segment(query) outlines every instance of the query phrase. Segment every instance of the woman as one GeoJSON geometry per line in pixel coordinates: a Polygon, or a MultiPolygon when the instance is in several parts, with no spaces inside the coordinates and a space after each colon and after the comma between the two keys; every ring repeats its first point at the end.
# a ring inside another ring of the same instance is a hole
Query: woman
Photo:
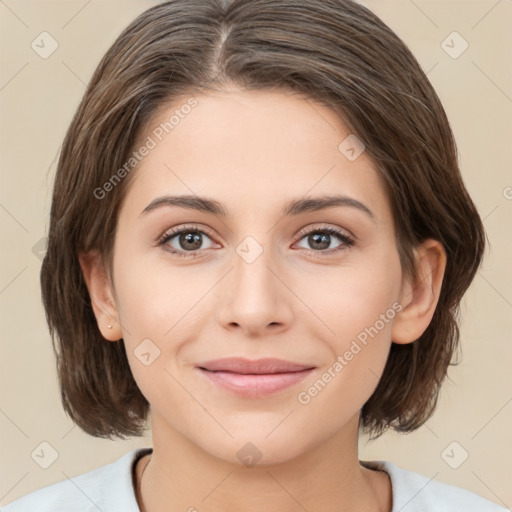
{"type": "Polygon", "coordinates": [[[55,182],[47,253],[41,271],[43,299],[56,350],[64,409],[81,428],[93,436],[111,438],[141,435],[151,406],[152,447],[129,452],[113,464],[39,490],[5,507],[6,512],[83,510],[160,512],[177,510],[361,511],[499,511],[505,509],[463,489],[436,482],[385,461],[359,461],[357,450],[359,432],[377,437],[390,428],[404,433],[418,429],[431,415],[460,334],[455,320],[459,303],[481,263],[485,237],[481,221],[461,179],[453,136],[441,102],[408,48],[381,20],[365,8],[349,0],[236,0],[171,0],[145,11],[121,34],[98,66],[64,140],[55,182]]]}

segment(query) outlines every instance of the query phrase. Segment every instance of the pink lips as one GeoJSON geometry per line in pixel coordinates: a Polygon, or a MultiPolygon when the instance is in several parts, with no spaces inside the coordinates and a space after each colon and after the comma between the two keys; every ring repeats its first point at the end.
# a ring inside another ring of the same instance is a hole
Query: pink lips
{"type": "Polygon", "coordinates": [[[218,385],[244,397],[261,397],[289,387],[299,382],[312,372],[314,367],[283,360],[271,358],[261,359],[253,361],[242,358],[225,358],[202,363],[197,366],[201,372],[218,385]]]}

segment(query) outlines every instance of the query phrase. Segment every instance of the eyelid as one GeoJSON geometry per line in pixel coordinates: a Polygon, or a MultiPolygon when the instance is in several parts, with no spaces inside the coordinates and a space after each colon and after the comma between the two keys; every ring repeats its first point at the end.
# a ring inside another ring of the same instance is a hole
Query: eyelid
{"type": "Polygon", "coordinates": [[[340,234],[352,239],[357,242],[358,238],[351,231],[345,228],[340,227],[325,223],[317,223],[319,224],[314,224],[307,227],[300,231],[297,240],[312,232],[320,231],[325,230],[333,230],[340,234]]]}
{"type": "Polygon", "coordinates": [[[158,244],[163,243],[164,240],[170,236],[176,235],[183,231],[187,230],[201,232],[205,234],[213,240],[215,240],[215,236],[209,231],[210,230],[202,225],[193,224],[195,225],[183,224],[166,229],[162,235],[158,236],[155,242],[158,244]]]}
{"type": "MultiPolygon", "coordinates": [[[[177,234],[182,231],[188,229],[192,231],[202,231],[214,240],[215,236],[211,233],[207,227],[200,224],[185,224],[183,225],[179,225],[165,230],[164,233],[158,236],[155,242],[160,242],[172,234],[177,234]]],[[[357,240],[358,238],[350,231],[344,228],[331,226],[331,225],[323,223],[315,224],[302,229],[296,237],[294,243],[302,238],[309,233],[321,230],[330,229],[341,232],[345,232],[347,237],[357,240]]]]}
{"type": "MultiPolygon", "coordinates": [[[[353,246],[356,244],[357,238],[350,231],[338,226],[335,227],[325,223],[320,223],[308,226],[302,229],[296,237],[292,245],[294,245],[311,233],[320,232],[325,232],[332,236],[337,237],[341,244],[337,247],[332,249],[316,251],[311,249],[300,248],[316,257],[326,257],[353,246]]],[[[165,246],[169,240],[184,232],[194,232],[206,235],[214,243],[218,243],[215,236],[210,233],[209,229],[202,225],[192,224],[194,225],[184,224],[167,229],[156,241],[157,246],[165,246]]],[[[163,249],[175,255],[192,258],[207,252],[205,249],[198,249],[194,251],[187,251],[165,248],[163,249]]]]}
{"type": "Polygon", "coordinates": [[[327,258],[331,256],[336,256],[344,251],[356,246],[356,237],[352,235],[349,231],[339,227],[334,227],[328,224],[324,224],[319,226],[309,226],[300,232],[293,245],[299,243],[300,241],[311,233],[320,232],[328,233],[331,237],[335,237],[340,241],[340,245],[334,248],[319,251],[317,250],[302,248],[307,254],[315,258],[327,258]]]}

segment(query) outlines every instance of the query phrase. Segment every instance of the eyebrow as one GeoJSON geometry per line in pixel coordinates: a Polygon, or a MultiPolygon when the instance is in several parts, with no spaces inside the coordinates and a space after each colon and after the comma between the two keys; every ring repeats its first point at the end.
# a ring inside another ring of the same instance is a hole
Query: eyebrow
{"type": "MultiPolygon", "coordinates": [[[[294,216],[309,211],[317,211],[329,208],[343,206],[355,208],[363,212],[369,216],[374,220],[374,215],[368,207],[356,199],[342,195],[323,195],[316,197],[307,197],[289,201],[285,205],[282,211],[283,216],[294,216]]],[[[149,203],[139,216],[139,218],[158,208],[166,206],[175,206],[186,209],[199,211],[225,217],[229,215],[226,210],[218,201],[209,198],[190,195],[172,196],[167,195],[158,197],[149,203]]]]}

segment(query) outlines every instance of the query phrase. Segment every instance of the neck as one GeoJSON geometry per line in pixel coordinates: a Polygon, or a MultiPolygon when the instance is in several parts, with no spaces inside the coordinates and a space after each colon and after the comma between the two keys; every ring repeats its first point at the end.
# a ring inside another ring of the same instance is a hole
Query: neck
{"type": "Polygon", "coordinates": [[[162,419],[153,414],[153,452],[150,465],[145,463],[138,471],[140,481],[140,473],[145,469],[140,488],[141,512],[171,512],[175,511],[234,512],[293,512],[300,508],[309,512],[354,512],[362,510],[370,512],[389,512],[391,508],[391,487],[387,474],[363,468],[359,463],[357,452],[357,438],[358,418],[354,418],[349,427],[291,460],[265,465],[258,464],[251,467],[220,459],[211,455],[174,430],[165,429],[160,423],[162,419]]]}

